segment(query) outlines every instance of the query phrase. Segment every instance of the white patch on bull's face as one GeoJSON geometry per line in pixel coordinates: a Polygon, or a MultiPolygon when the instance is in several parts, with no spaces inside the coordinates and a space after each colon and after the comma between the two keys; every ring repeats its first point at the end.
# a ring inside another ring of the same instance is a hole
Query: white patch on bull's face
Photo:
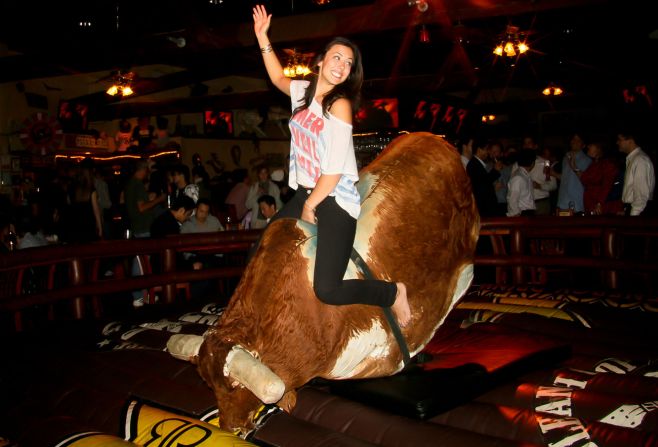
{"type": "Polygon", "coordinates": [[[352,335],[344,349],[339,355],[333,368],[329,374],[330,377],[336,379],[346,379],[354,376],[360,372],[364,366],[364,360],[369,359],[380,359],[389,356],[389,349],[388,336],[386,331],[379,320],[372,319],[370,329],[353,331],[352,335]]]}

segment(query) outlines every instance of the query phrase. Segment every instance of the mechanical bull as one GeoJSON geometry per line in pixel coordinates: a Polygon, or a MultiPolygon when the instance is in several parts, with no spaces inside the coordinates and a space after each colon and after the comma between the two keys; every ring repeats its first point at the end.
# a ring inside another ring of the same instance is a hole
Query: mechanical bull
{"type": "MultiPolygon", "coordinates": [[[[220,425],[227,430],[248,430],[253,427],[251,419],[262,403],[275,403],[288,412],[295,406],[295,390],[316,377],[330,379],[371,378],[395,374],[404,367],[402,351],[380,307],[363,305],[334,306],[323,304],[314,294],[312,285],[315,241],[314,226],[302,221],[281,218],[268,227],[229,304],[218,323],[203,339],[192,336],[174,336],[167,347],[173,355],[196,362],[201,375],[215,393],[220,411],[220,425]]],[[[442,139],[427,133],[414,133],[397,138],[368,166],[361,171],[358,187],[363,201],[354,246],[377,278],[406,283],[413,320],[402,331],[412,357],[427,344],[448,313],[470,284],[473,274],[472,264],[479,228],[479,218],[466,174],[456,150],[442,139]]],[[[351,261],[345,278],[362,277],[360,272],[351,261]]]]}

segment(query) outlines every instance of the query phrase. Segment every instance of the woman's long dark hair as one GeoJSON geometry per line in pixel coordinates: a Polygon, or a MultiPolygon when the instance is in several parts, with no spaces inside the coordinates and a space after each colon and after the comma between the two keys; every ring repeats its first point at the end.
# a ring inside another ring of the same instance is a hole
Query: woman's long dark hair
{"type": "MultiPolygon", "coordinates": [[[[322,61],[329,50],[335,45],[342,45],[350,48],[353,52],[353,62],[351,68],[350,73],[344,82],[333,87],[326,95],[322,103],[323,115],[327,116],[328,111],[334,102],[340,98],[345,98],[350,101],[352,108],[352,113],[356,113],[359,107],[361,86],[363,82],[363,71],[361,54],[357,46],[345,37],[336,37],[326,45],[323,52],[315,59],[314,66],[316,66],[322,61]]],[[[292,114],[293,118],[298,113],[309,107],[315,95],[318,81],[318,76],[313,76],[306,90],[303,100],[303,104],[297,107],[292,114]]]]}

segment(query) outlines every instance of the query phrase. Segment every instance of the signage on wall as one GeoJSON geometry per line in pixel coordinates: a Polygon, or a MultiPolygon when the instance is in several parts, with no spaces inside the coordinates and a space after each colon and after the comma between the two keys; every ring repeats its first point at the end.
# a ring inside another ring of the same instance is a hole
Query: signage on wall
{"type": "Polygon", "coordinates": [[[113,141],[109,138],[97,138],[91,135],[79,134],[64,134],[64,148],[69,149],[83,149],[102,150],[106,151],[114,149],[113,141]]]}
{"type": "Polygon", "coordinates": [[[465,107],[452,104],[447,101],[434,101],[422,99],[416,103],[410,127],[416,131],[427,131],[435,134],[452,135],[457,135],[465,130],[469,116],[469,110],[465,107]]]}

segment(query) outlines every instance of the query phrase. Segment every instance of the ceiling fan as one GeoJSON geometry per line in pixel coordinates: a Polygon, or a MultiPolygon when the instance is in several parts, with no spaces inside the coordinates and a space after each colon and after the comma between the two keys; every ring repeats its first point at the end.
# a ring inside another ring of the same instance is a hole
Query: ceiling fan
{"type": "Polygon", "coordinates": [[[101,77],[92,82],[93,84],[100,83],[105,83],[109,84],[109,88],[105,91],[108,95],[113,96],[117,95],[124,96],[129,96],[134,93],[133,86],[138,77],[134,71],[122,69],[118,69],[112,71],[107,75],[101,77]]]}

